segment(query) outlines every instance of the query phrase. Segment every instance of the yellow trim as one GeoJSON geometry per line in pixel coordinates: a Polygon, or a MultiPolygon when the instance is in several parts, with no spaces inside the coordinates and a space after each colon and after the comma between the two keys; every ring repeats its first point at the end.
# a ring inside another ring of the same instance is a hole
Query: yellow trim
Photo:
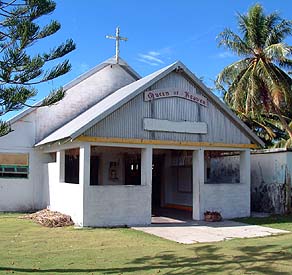
{"type": "Polygon", "coordinates": [[[255,144],[229,144],[221,143],[199,142],[195,142],[181,141],[183,142],[178,141],[158,140],[138,139],[116,138],[97,137],[85,136],[80,136],[76,138],[76,141],[85,142],[92,142],[113,143],[135,144],[141,144],[162,145],[187,146],[206,147],[215,147],[236,148],[250,148],[254,149],[259,147],[255,144]]]}

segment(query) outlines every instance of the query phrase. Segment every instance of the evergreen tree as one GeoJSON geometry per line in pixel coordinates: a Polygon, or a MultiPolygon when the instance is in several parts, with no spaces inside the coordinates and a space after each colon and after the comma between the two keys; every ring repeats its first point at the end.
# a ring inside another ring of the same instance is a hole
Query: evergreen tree
{"type": "MultiPolygon", "coordinates": [[[[67,73],[71,68],[69,61],[65,60],[46,70],[50,61],[55,60],[64,56],[76,48],[73,41],[69,39],[60,45],[46,52],[36,54],[32,54],[28,52],[33,45],[40,40],[50,36],[57,32],[61,26],[57,21],[53,20],[48,25],[42,26],[37,22],[40,17],[50,14],[55,10],[56,4],[50,0],[8,0],[6,1],[0,1],[0,117],[12,111],[19,110],[25,107],[37,107],[48,106],[56,103],[64,97],[64,92],[62,88],[55,89],[45,98],[39,106],[31,106],[27,104],[28,100],[36,96],[37,92],[36,85],[42,83],[49,81],[67,73]]],[[[11,131],[11,126],[6,122],[0,119],[0,136],[5,135],[11,131]]]]}

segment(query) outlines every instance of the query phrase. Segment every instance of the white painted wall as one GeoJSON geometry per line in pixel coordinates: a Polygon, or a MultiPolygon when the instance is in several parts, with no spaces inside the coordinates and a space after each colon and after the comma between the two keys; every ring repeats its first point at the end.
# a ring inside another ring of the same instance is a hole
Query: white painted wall
{"type": "Polygon", "coordinates": [[[121,226],[125,225],[129,226],[151,224],[151,201],[152,179],[152,148],[148,146],[141,150],[141,185],[137,186],[125,185],[113,185],[93,186],[89,186],[89,183],[85,183],[84,190],[84,226],[104,227],[105,226],[121,226]]]}
{"type": "Polygon", "coordinates": [[[29,175],[28,179],[0,178],[0,211],[29,211],[43,208],[46,205],[43,199],[42,193],[44,188],[43,177],[43,171],[42,166],[46,159],[44,155],[38,151],[32,148],[35,140],[34,136],[35,132],[35,114],[31,114],[24,117],[19,121],[13,124],[13,129],[14,131],[3,137],[0,137],[0,153],[29,153],[29,175]]]}
{"type": "Polygon", "coordinates": [[[204,211],[219,211],[224,219],[250,216],[250,151],[248,150],[241,152],[240,161],[240,183],[218,183],[220,184],[212,183],[205,183],[204,166],[204,157],[203,150],[195,151],[194,156],[193,168],[194,174],[194,189],[193,212],[194,219],[204,219],[204,211]]]}
{"type": "Polygon", "coordinates": [[[148,185],[144,186],[137,186],[118,185],[114,186],[88,186],[87,190],[85,190],[86,194],[86,199],[84,207],[84,226],[105,227],[103,226],[143,225],[151,223],[151,186],[148,185]]]}
{"type": "Polygon", "coordinates": [[[252,154],[251,159],[252,186],[260,185],[262,182],[269,183],[274,183],[283,184],[285,181],[285,172],[286,166],[290,168],[289,170],[292,172],[292,163],[288,162],[288,154],[292,156],[292,152],[277,152],[273,153],[257,154],[252,154]]]}
{"type": "Polygon", "coordinates": [[[49,188],[49,196],[48,207],[53,211],[57,211],[71,216],[75,224],[81,226],[83,225],[83,193],[82,188],[83,188],[81,184],[73,184],[62,182],[60,182],[60,169],[59,171],[60,163],[58,158],[56,163],[49,163],[44,165],[44,170],[47,170],[48,177],[46,178],[49,188]]]}
{"type": "Polygon", "coordinates": [[[268,212],[278,214],[285,214],[286,187],[284,186],[286,178],[286,173],[291,179],[292,171],[292,152],[284,149],[271,149],[253,153],[251,156],[251,186],[252,210],[255,211],[268,212]]]}
{"type": "Polygon", "coordinates": [[[201,193],[200,201],[202,210],[201,215],[201,219],[203,219],[203,213],[206,211],[219,211],[224,219],[240,217],[245,217],[250,216],[250,192],[249,185],[244,183],[237,183],[235,184],[202,184],[200,189],[201,193]]]}

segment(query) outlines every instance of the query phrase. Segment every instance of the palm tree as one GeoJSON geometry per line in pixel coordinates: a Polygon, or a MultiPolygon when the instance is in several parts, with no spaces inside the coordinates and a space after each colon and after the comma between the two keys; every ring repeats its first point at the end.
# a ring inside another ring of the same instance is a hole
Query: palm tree
{"type": "MultiPolygon", "coordinates": [[[[267,131],[263,126],[268,125],[271,129],[276,128],[271,126],[274,122],[274,126],[280,123],[281,127],[288,135],[292,140],[292,130],[289,125],[292,115],[292,80],[286,69],[292,69],[292,60],[288,58],[292,52],[292,47],[286,44],[283,39],[292,34],[292,21],[282,19],[277,12],[266,16],[261,5],[257,4],[250,8],[246,15],[238,14],[238,23],[241,36],[227,28],[218,36],[219,46],[224,46],[243,59],[226,67],[218,76],[216,81],[217,87],[223,89],[224,93],[224,100],[238,115],[256,123],[258,128],[262,128],[267,131]]],[[[269,132],[271,137],[273,132],[269,132]]]]}

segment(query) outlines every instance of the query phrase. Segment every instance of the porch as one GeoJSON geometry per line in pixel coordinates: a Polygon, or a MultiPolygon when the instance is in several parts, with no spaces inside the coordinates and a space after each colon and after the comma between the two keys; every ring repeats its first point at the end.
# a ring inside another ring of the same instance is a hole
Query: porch
{"type": "MultiPolygon", "coordinates": [[[[56,210],[71,215],[75,223],[80,226],[92,226],[96,227],[144,225],[151,224],[151,217],[168,208],[184,210],[189,219],[202,220],[206,210],[220,211],[224,218],[228,218],[249,216],[250,212],[250,150],[245,148],[170,146],[155,144],[134,144],[85,142],[81,143],[76,142],[52,149],[50,153],[56,152],[56,161],[45,165],[45,169],[48,175],[48,204],[52,210],[56,210]],[[236,177],[229,177],[224,169],[218,165],[214,168],[210,167],[210,152],[222,152],[213,156],[217,157],[221,154],[224,159],[219,163],[226,162],[226,157],[232,158],[232,152],[236,152],[236,177]],[[214,177],[224,171],[226,182],[216,182],[214,177]]],[[[169,210],[169,213],[175,213],[169,210]]]]}

